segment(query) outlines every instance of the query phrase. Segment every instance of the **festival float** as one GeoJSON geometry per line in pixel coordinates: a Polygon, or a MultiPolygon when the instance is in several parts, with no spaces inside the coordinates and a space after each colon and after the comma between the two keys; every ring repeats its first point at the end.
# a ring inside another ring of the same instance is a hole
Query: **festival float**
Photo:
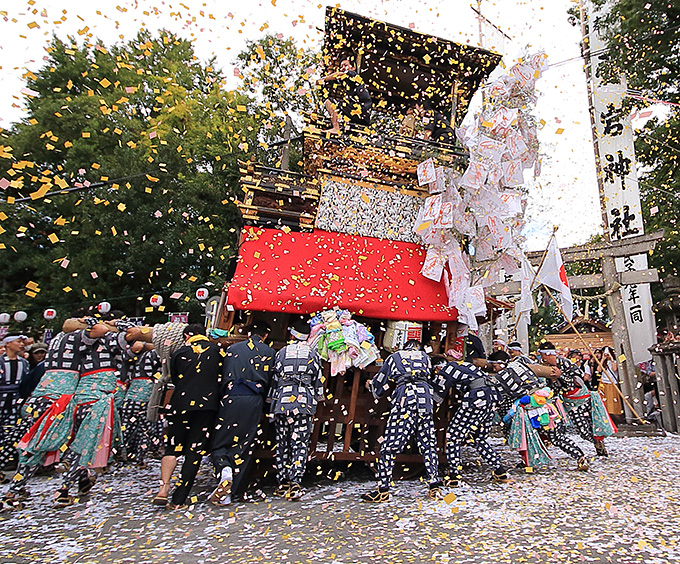
{"type": "MultiPolygon", "coordinates": [[[[373,98],[372,127],[348,125],[340,134],[326,132],[329,125],[313,115],[302,135],[304,171],[296,172],[245,162],[240,172],[243,197],[238,204],[244,221],[234,276],[224,285],[214,325],[225,344],[245,338],[241,329],[254,320],[266,320],[273,329],[270,338],[278,349],[286,343],[289,328],[301,317],[312,323],[311,341],[325,360],[326,402],[319,405],[310,452],[314,459],[375,461],[388,407],[386,400],[376,406],[364,383],[376,373],[383,358],[410,338],[422,339],[430,353],[439,354],[456,347],[456,332],[459,321],[475,329],[479,320],[490,321],[509,305],[486,296],[484,289],[521,268],[520,231],[523,225],[523,170],[536,165],[536,126],[529,112],[544,56],[536,56],[485,88],[484,110],[460,128],[472,97],[500,62],[501,55],[329,7],[326,13],[324,47],[326,70],[333,73],[348,51],[354,53],[357,71],[373,98]],[[425,97],[436,111],[448,116],[459,140],[455,145],[423,139],[414,127],[407,136],[388,126],[409,120],[409,108],[425,97]]],[[[449,398],[435,415],[441,444],[453,399],[449,398]]],[[[418,455],[406,453],[398,459],[402,462],[419,461],[418,455]]]]}

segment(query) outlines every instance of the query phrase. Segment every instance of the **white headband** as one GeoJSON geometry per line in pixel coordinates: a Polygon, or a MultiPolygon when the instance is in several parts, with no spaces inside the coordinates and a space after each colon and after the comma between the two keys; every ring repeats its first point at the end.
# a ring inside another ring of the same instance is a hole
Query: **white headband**
{"type": "Polygon", "coordinates": [[[5,345],[19,339],[26,339],[26,335],[10,335],[12,336],[8,336],[3,339],[2,344],[5,345]]]}
{"type": "Polygon", "coordinates": [[[291,335],[295,338],[299,340],[305,341],[309,338],[309,334],[305,334],[297,331],[293,328],[290,328],[291,335]]]}

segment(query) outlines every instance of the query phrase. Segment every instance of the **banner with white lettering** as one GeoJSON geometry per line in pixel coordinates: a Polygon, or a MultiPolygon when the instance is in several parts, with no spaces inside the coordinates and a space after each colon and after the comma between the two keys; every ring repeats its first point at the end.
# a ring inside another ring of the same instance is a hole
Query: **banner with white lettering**
{"type": "MultiPolygon", "coordinates": [[[[599,56],[606,56],[606,46],[592,24],[597,20],[597,14],[591,11],[589,35],[592,65],[591,72],[593,104],[599,162],[598,170],[601,175],[604,192],[602,200],[606,213],[606,231],[610,240],[615,241],[644,234],[644,228],[639,191],[633,135],[630,116],[623,107],[623,101],[627,86],[624,76],[619,83],[611,84],[604,83],[598,72],[599,56]]],[[[649,284],[625,285],[621,291],[629,337],[635,364],[649,360],[651,355],[648,350],[656,341],[656,326],[652,308],[652,298],[649,284]]],[[[643,270],[647,269],[647,255],[638,255],[633,257],[616,258],[617,272],[643,270]]]]}

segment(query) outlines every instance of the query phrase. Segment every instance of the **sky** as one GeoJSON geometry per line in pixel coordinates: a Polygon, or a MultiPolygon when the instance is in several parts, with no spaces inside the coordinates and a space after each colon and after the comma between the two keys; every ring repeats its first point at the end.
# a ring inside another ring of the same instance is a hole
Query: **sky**
{"type": "MultiPolygon", "coordinates": [[[[133,38],[140,29],[169,29],[194,42],[197,55],[204,60],[214,56],[228,78],[228,87],[238,87],[238,78],[234,76],[234,60],[247,40],[255,40],[267,33],[278,33],[295,38],[301,46],[317,46],[321,42],[326,5],[335,5],[352,12],[462,43],[480,45],[479,21],[471,6],[477,7],[477,0],[369,0],[329,3],[317,0],[276,0],[244,2],[208,0],[204,1],[100,0],[93,2],[78,0],[47,1],[21,0],[11,3],[6,0],[0,4],[0,127],[7,128],[22,117],[24,77],[27,70],[36,71],[44,64],[45,47],[54,33],[63,38],[70,35],[81,41],[99,38],[106,44],[133,38]]],[[[560,247],[584,243],[593,235],[602,232],[585,74],[580,56],[580,27],[569,24],[567,10],[575,3],[570,0],[489,1],[481,0],[481,13],[510,38],[505,38],[487,23],[482,24],[482,45],[504,55],[503,63],[509,68],[521,55],[543,51],[548,55],[548,68],[537,84],[539,98],[534,115],[546,122],[539,134],[542,155],[542,172],[540,178],[528,179],[529,203],[527,210],[526,251],[545,248],[554,226],[558,226],[557,238],[560,247]]]]}

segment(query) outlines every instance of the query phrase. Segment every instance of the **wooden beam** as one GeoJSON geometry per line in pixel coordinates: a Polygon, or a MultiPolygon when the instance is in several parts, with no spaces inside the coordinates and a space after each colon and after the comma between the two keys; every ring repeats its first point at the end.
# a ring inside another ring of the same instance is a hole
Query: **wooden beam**
{"type": "MultiPolygon", "coordinates": [[[[662,229],[651,233],[639,236],[628,238],[613,242],[600,242],[564,248],[559,250],[565,263],[581,260],[596,260],[601,259],[605,256],[619,257],[626,256],[632,256],[649,252],[655,248],[657,242],[663,238],[666,230],[662,229]]],[[[538,264],[544,251],[535,251],[527,254],[527,256],[532,264],[538,264]]]]}
{"type": "MultiPolygon", "coordinates": [[[[593,274],[591,275],[576,275],[568,277],[569,286],[572,290],[576,289],[595,288],[602,287],[604,283],[603,281],[602,274],[593,274]]],[[[510,295],[520,294],[521,288],[520,282],[512,281],[495,284],[488,289],[491,296],[510,295]]]]}
{"type": "Polygon", "coordinates": [[[626,271],[618,273],[619,283],[623,285],[642,284],[646,283],[659,282],[658,270],[654,269],[645,269],[647,270],[631,271],[626,271]]]}
{"type": "MultiPolygon", "coordinates": [[[[620,285],[628,285],[658,282],[659,280],[658,272],[655,268],[638,271],[628,271],[617,273],[617,279],[620,285]]],[[[598,288],[604,285],[603,275],[600,273],[588,275],[576,275],[567,277],[571,290],[593,288],[598,288]]],[[[516,295],[521,292],[520,282],[512,281],[495,284],[488,289],[491,296],[516,295]]]]}
{"type": "Polygon", "coordinates": [[[507,282],[494,284],[488,288],[489,295],[494,296],[511,295],[515,295],[520,294],[521,290],[520,282],[514,281],[509,281],[507,282]]]}
{"type": "Polygon", "coordinates": [[[602,273],[596,274],[568,276],[569,287],[573,290],[578,289],[595,288],[602,287],[604,283],[602,273]]]}

